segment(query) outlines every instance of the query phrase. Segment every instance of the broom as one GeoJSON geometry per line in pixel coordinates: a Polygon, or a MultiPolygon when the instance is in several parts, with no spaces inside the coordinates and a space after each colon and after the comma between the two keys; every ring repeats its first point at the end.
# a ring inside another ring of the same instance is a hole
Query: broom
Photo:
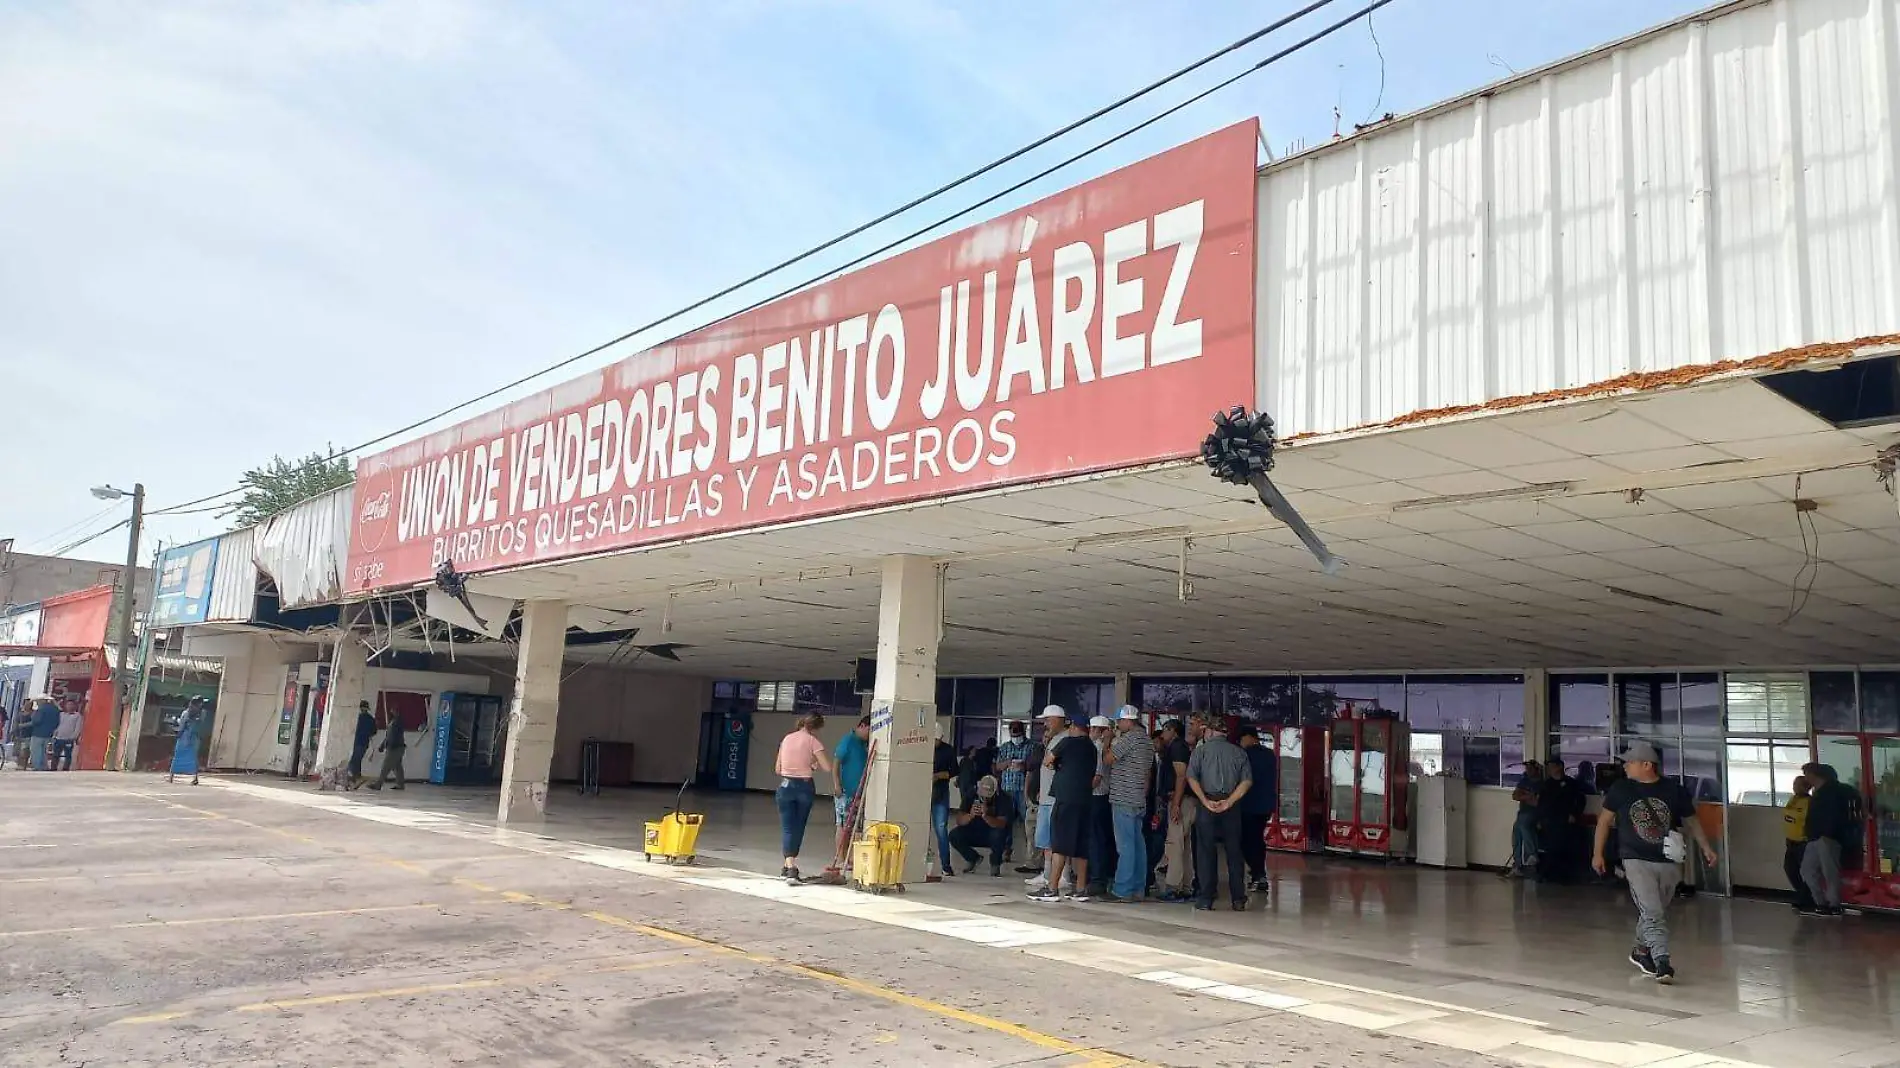
{"type": "Polygon", "coordinates": [[[849,854],[851,840],[854,836],[865,796],[865,788],[877,755],[877,741],[873,738],[868,747],[864,772],[847,808],[845,821],[841,825],[837,834],[833,863],[812,881],[822,885],[844,885],[846,881],[844,871],[849,854]]]}

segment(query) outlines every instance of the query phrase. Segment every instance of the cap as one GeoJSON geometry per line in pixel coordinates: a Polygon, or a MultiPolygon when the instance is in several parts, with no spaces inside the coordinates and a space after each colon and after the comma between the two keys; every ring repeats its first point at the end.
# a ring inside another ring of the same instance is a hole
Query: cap
{"type": "Polygon", "coordinates": [[[1134,706],[1125,704],[1118,709],[1117,718],[1121,720],[1138,721],[1142,718],[1139,710],[1134,706]]]}
{"type": "Polygon", "coordinates": [[[1055,704],[1050,704],[1044,708],[1041,714],[1041,719],[1049,719],[1053,718],[1066,720],[1068,717],[1067,711],[1060,706],[1055,704]]]}
{"type": "Polygon", "coordinates": [[[1107,728],[1113,726],[1112,721],[1105,716],[1098,715],[1091,718],[1088,725],[1092,728],[1107,728]]]}
{"type": "Polygon", "coordinates": [[[1638,741],[1630,744],[1619,757],[1625,762],[1644,762],[1656,764],[1661,763],[1659,754],[1653,746],[1645,742],[1638,741]]]}

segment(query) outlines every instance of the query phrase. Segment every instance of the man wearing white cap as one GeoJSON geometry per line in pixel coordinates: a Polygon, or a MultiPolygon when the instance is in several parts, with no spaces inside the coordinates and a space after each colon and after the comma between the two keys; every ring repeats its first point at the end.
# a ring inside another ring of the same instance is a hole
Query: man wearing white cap
{"type": "Polygon", "coordinates": [[[1090,889],[1096,897],[1107,896],[1109,879],[1113,876],[1119,860],[1109,795],[1110,789],[1107,756],[1114,732],[1114,723],[1107,716],[1095,715],[1089,720],[1089,736],[1097,752],[1097,767],[1093,784],[1090,811],[1089,870],[1094,882],[1090,889]]]}
{"type": "Polygon", "coordinates": [[[1600,874],[1607,874],[1606,848],[1612,828],[1616,828],[1619,860],[1637,910],[1636,943],[1628,959],[1647,976],[1665,984],[1674,982],[1676,973],[1670,961],[1669,936],[1665,914],[1681,878],[1681,862],[1686,856],[1685,837],[1698,845],[1704,861],[1713,868],[1718,857],[1702,830],[1692,798],[1678,782],[1661,778],[1659,753],[1649,743],[1635,742],[1621,756],[1626,774],[1606,792],[1594,839],[1593,868],[1600,874]]]}
{"type": "Polygon", "coordinates": [[[1118,711],[1113,727],[1117,733],[1106,754],[1109,796],[1117,861],[1106,900],[1113,902],[1138,900],[1145,894],[1149,866],[1142,824],[1154,758],[1153,742],[1141,728],[1141,713],[1133,705],[1124,705],[1118,711]]]}
{"type": "Polygon", "coordinates": [[[1040,873],[1025,881],[1033,892],[1049,886],[1050,836],[1055,798],[1053,790],[1055,768],[1047,762],[1048,756],[1060,741],[1067,726],[1068,714],[1060,705],[1050,704],[1041,713],[1043,758],[1038,764],[1038,802],[1035,816],[1033,844],[1041,855],[1043,866],[1040,873]]]}
{"type": "Polygon", "coordinates": [[[1050,792],[1055,802],[1049,821],[1048,849],[1050,861],[1046,884],[1029,895],[1032,901],[1051,903],[1062,900],[1060,885],[1065,870],[1073,866],[1076,888],[1070,900],[1088,901],[1088,868],[1089,811],[1098,756],[1081,723],[1071,721],[1065,736],[1051,746],[1044,764],[1054,770],[1050,792]]]}

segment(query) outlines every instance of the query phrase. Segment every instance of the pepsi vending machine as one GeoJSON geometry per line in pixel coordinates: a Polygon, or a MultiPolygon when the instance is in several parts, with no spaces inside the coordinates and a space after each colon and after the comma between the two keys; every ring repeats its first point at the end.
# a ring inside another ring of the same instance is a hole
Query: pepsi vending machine
{"type": "Polygon", "coordinates": [[[429,781],[436,784],[483,784],[500,781],[505,756],[506,724],[499,696],[445,692],[438,697],[434,728],[434,742],[429,781]]]}

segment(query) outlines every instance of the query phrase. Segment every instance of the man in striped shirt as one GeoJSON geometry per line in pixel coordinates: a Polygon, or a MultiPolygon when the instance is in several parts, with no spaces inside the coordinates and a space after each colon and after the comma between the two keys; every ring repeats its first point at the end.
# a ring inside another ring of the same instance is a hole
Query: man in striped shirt
{"type": "Polygon", "coordinates": [[[1124,705],[1119,709],[1114,727],[1116,734],[1104,756],[1108,771],[1108,797],[1111,807],[1117,858],[1112,884],[1104,899],[1110,902],[1139,900],[1145,893],[1149,867],[1143,825],[1149,784],[1154,762],[1154,745],[1142,728],[1140,711],[1131,705],[1124,705]]]}

